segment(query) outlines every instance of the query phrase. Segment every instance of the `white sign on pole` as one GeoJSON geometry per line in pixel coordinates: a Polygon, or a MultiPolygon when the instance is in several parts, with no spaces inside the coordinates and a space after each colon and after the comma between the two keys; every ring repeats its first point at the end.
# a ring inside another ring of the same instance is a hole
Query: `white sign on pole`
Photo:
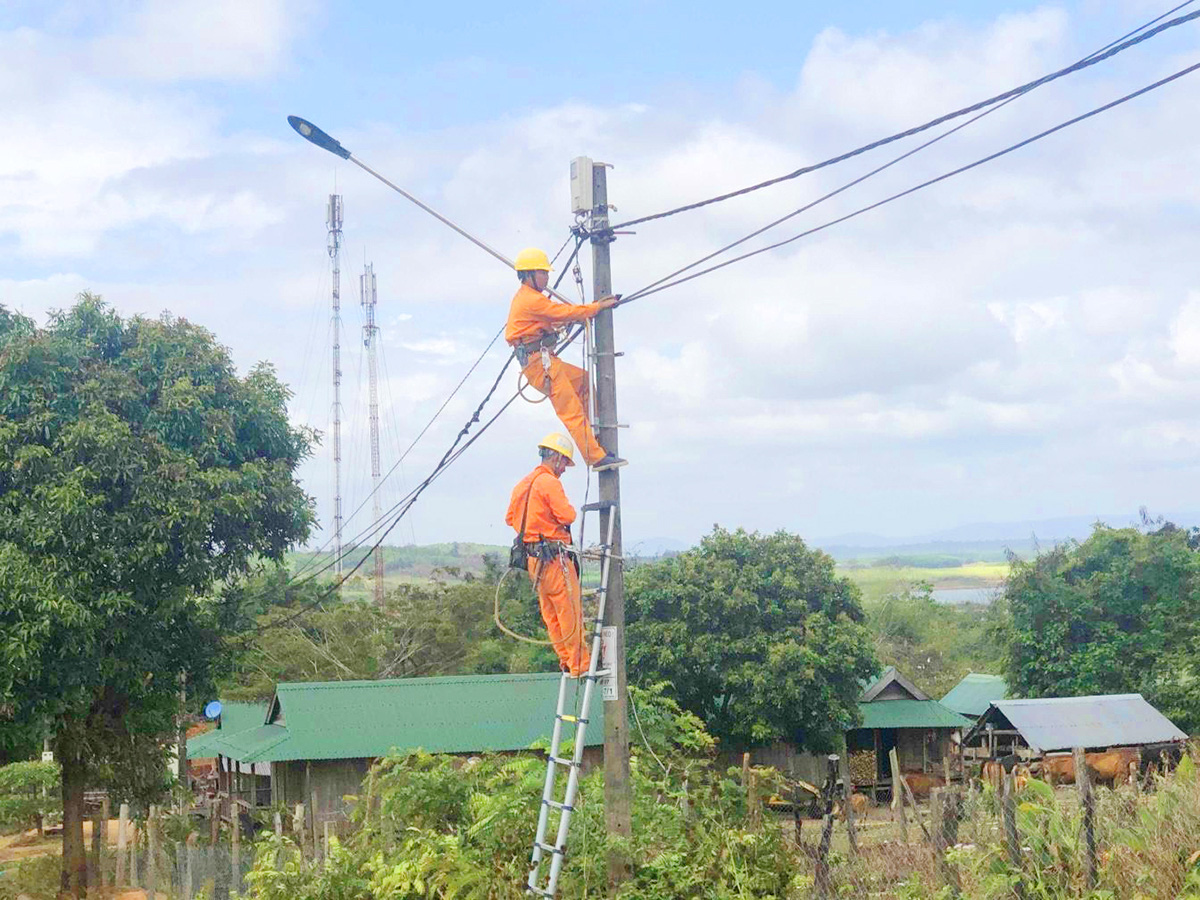
{"type": "Polygon", "coordinates": [[[617,700],[616,659],[615,645],[616,641],[616,626],[603,626],[601,630],[601,668],[606,669],[611,673],[600,679],[600,685],[602,689],[602,700],[607,701],[617,700]]]}
{"type": "Polygon", "coordinates": [[[50,763],[54,762],[54,755],[52,751],[48,750],[43,750],[41,754],[41,761],[45,763],[50,763]]]}

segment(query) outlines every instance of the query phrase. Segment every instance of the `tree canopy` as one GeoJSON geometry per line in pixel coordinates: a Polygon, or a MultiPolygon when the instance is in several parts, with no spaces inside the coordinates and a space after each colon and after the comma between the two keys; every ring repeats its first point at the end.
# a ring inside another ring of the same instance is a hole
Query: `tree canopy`
{"type": "Polygon", "coordinates": [[[1006,681],[1021,697],[1058,696],[1138,692],[1186,731],[1200,729],[1200,666],[1196,651],[1200,637],[1200,555],[1189,544],[1189,533],[1170,525],[1146,534],[1134,528],[1114,529],[1099,524],[1087,541],[1060,546],[1029,561],[1014,560],[1003,598],[1006,681]]]}
{"type": "Polygon", "coordinates": [[[64,775],[64,889],[83,890],[81,803],[84,784],[108,783],[128,793],[162,787],[164,747],[171,739],[182,677],[202,695],[223,657],[224,639],[243,617],[236,600],[213,587],[234,581],[262,557],[280,559],[288,546],[308,535],[312,505],[295,480],[295,470],[309,449],[310,435],[289,425],[286,409],[287,391],[266,364],[239,378],[225,349],[205,330],[173,317],[123,319],[95,296],[83,295],[71,309],[53,314],[45,328],[0,308],[0,707],[9,726],[47,728],[64,775]]]}
{"type": "Polygon", "coordinates": [[[844,730],[858,723],[856,702],[863,682],[879,670],[855,585],[834,572],[834,560],[822,552],[808,548],[799,537],[782,531],[769,535],[716,528],[696,548],[667,559],[633,568],[626,577],[627,654],[631,675],[643,684],[667,681],[680,705],[700,717],[713,735],[735,749],[783,739],[819,752],[833,747],[844,730]]]}

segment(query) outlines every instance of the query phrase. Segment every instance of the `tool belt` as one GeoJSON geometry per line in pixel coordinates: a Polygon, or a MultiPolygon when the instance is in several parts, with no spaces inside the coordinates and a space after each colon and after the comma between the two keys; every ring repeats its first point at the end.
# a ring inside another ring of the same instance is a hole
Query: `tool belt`
{"type": "Polygon", "coordinates": [[[520,343],[514,346],[514,353],[519,364],[523,369],[527,364],[532,356],[544,349],[552,351],[557,345],[559,339],[556,331],[546,332],[532,340],[520,343]]]}
{"type": "Polygon", "coordinates": [[[577,576],[581,574],[580,561],[578,555],[574,550],[571,544],[561,541],[543,539],[536,542],[528,542],[524,544],[528,557],[535,558],[544,563],[555,562],[565,555],[575,569],[577,576]]]}

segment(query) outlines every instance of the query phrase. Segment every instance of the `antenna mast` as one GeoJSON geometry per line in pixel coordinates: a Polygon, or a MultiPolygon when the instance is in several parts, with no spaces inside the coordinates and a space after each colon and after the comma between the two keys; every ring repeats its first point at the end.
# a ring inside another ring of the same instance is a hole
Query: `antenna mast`
{"type": "Polygon", "coordinates": [[[341,195],[331,194],[327,205],[328,251],[332,264],[332,372],[333,376],[332,443],[334,474],[334,511],[333,520],[334,536],[335,576],[340,581],[343,569],[342,560],[342,531],[343,527],[341,481],[341,382],[342,374],[340,362],[341,311],[340,298],[340,254],[342,239],[343,209],[341,195]]]}
{"type": "MultiPolygon", "coordinates": [[[[360,280],[360,293],[364,314],[363,341],[367,350],[369,382],[369,417],[372,478],[373,522],[378,523],[381,518],[381,499],[380,495],[381,473],[379,441],[378,392],[377,379],[377,345],[379,332],[375,315],[377,302],[376,279],[372,264],[367,264],[360,280]]],[[[375,546],[374,551],[374,598],[377,605],[382,606],[384,598],[384,567],[382,546],[375,546]]]]}

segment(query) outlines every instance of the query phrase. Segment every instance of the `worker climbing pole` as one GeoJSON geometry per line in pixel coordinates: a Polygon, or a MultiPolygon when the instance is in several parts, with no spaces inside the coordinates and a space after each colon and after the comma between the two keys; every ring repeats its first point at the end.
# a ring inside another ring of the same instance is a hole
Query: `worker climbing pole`
{"type": "MultiPolygon", "coordinates": [[[[624,636],[624,607],[619,472],[626,462],[618,455],[614,336],[612,310],[620,301],[611,291],[610,245],[614,238],[608,216],[606,165],[581,157],[572,162],[572,201],[580,223],[574,233],[590,240],[593,253],[593,296],[600,301],[578,307],[547,285],[551,263],[544,252],[529,247],[513,262],[356,158],[336,140],[307,120],[289,115],[288,122],[306,140],[358,166],[516,272],[522,285],[514,297],[505,334],[529,384],[548,397],[592,470],[598,472],[600,501],[583,506],[583,513],[599,512],[601,544],[586,555],[580,546],[575,552],[601,563],[594,618],[585,622],[582,611],[573,614],[578,632],[551,634],[552,643],[572,643],[574,653],[564,664],[527,888],[534,894],[554,898],[566,851],[566,841],[578,787],[590,702],[598,684],[604,700],[605,819],[611,847],[608,868],[610,894],[633,874],[628,848],[632,830],[624,636]],[[558,360],[557,328],[568,323],[583,323],[591,344],[585,351],[594,366],[594,395],[589,396],[589,373],[558,360]],[[585,685],[580,711],[567,712],[567,683],[577,679],[585,685]],[[575,727],[575,752],[570,760],[558,755],[565,725],[575,727]],[[554,799],[558,770],[569,773],[563,800],[554,799]],[[553,843],[547,840],[551,811],[558,811],[557,835],[553,843]],[[585,639],[591,646],[584,657],[585,639]]],[[[542,450],[557,448],[548,458],[562,457],[561,468],[570,462],[570,443],[560,434],[543,439],[542,450]]],[[[569,582],[564,553],[556,558],[569,582]]],[[[536,493],[534,471],[527,487],[536,493]]]]}

